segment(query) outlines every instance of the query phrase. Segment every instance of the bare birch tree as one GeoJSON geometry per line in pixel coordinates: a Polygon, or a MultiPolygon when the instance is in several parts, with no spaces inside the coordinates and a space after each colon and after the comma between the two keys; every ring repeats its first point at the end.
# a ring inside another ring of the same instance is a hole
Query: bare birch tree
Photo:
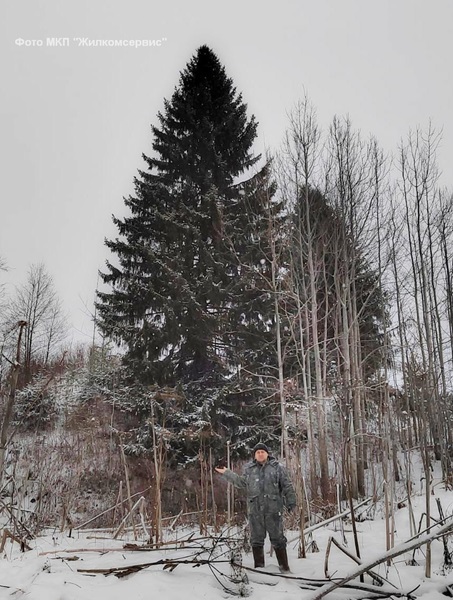
{"type": "Polygon", "coordinates": [[[368,332],[369,341],[363,337],[363,320],[372,308],[382,315],[378,319],[383,320],[383,289],[381,276],[384,262],[379,253],[383,243],[376,233],[381,230],[380,217],[383,213],[386,175],[386,161],[375,140],[365,143],[358,132],[353,130],[350,120],[334,118],[328,140],[329,160],[326,177],[327,194],[331,199],[341,224],[336,241],[335,293],[337,305],[338,362],[342,385],[342,394],[345,417],[352,422],[352,428],[346,427],[353,437],[351,447],[354,469],[352,480],[352,492],[354,496],[364,494],[364,470],[366,466],[366,447],[365,442],[367,391],[366,387],[367,365],[373,364],[375,369],[382,351],[382,342],[378,342],[379,331],[368,332]],[[363,264],[375,269],[378,276],[363,276],[363,264]]]}
{"type": "MultiPolygon", "coordinates": [[[[316,170],[320,168],[321,135],[316,119],[315,110],[306,97],[297,104],[290,116],[290,124],[286,137],[282,154],[281,188],[294,215],[294,233],[291,245],[292,259],[292,288],[297,326],[293,328],[293,336],[299,361],[302,371],[300,375],[305,397],[308,404],[309,437],[312,484],[317,487],[314,479],[315,465],[319,463],[320,489],[322,497],[327,498],[329,494],[329,478],[325,402],[327,395],[325,384],[325,356],[323,363],[322,348],[323,335],[322,331],[323,319],[318,303],[319,290],[324,286],[323,261],[324,247],[319,228],[314,224],[320,221],[316,213],[316,170]],[[315,446],[315,430],[318,443],[315,446]]],[[[316,494],[316,489],[312,489],[312,493],[316,494]]]]}
{"type": "Polygon", "coordinates": [[[32,375],[32,364],[35,360],[45,366],[49,361],[52,355],[67,335],[67,319],[63,312],[61,303],[57,295],[52,278],[46,270],[43,264],[37,264],[30,267],[26,282],[17,288],[6,312],[6,326],[24,319],[28,324],[22,340],[23,370],[23,377],[25,382],[29,381],[32,375]]]}
{"type": "MultiPolygon", "coordinates": [[[[314,110],[305,97],[290,115],[290,125],[281,156],[279,188],[294,216],[289,274],[287,322],[291,331],[294,355],[299,368],[298,376],[308,408],[307,426],[312,494],[316,495],[318,483],[314,477],[319,468],[319,486],[323,499],[330,495],[329,452],[332,447],[332,434],[328,428],[328,416],[333,411],[333,398],[337,399],[344,444],[343,470],[347,461],[353,471],[349,480],[352,496],[364,494],[364,470],[366,466],[366,443],[367,379],[382,367],[389,350],[384,350],[378,323],[384,319],[384,277],[380,276],[388,262],[389,253],[386,233],[381,239],[375,232],[384,221],[387,198],[387,161],[374,139],[365,144],[348,120],[334,120],[325,145],[317,125],[314,110]]],[[[347,475],[343,473],[342,483],[344,488],[347,475]]]]}
{"type": "MultiPolygon", "coordinates": [[[[446,395],[446,386],[444,366],[443,338],[436,275],[439,251],[438,238],[434,235],[433,218],[437,196],[438,169],[436,163],[436,151],[440,137],[430,124],[425,133],[418,129],[409,133],[407,141],[401,144],[399,153],[400,189],[404,205],[404,219],[411,277],[410,306],[414,314],[413,321],[414,342],[408,363],[407,392],[413,399],[415,411],[417,415],[420,446],[425,471],[426,509],[426,518],[428,526],[430,519],[430,488],[431,466],[430,448],[433,447],[437,460],[446,455],[446,441],[442,425],[447,415],[443,412],[442,392],[446,395]]],[[[430,576],[430,545],[427,544],[426,576],[430,576]]]]}

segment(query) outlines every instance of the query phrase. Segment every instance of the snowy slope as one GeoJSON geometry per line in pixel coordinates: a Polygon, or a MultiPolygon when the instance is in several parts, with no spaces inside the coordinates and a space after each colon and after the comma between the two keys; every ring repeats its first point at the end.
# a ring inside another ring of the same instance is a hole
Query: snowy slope
{"type": "MultiPolygon", "coordinates": [[[[206,598],[212,600],[231,597],[231,593],[240,593],[264,600],[271,600],[282,597],[288,599],[309,600],[316,596],[317,590],[301,589],[302,581],[248,571],[248,583],[232,582],[228,547],[195,540],[201,534],[193,530],[194,541],[187,543],[187,547],[176,549],[173,543],[168,548],[150,551],[132,551],[123,547],[126,542],[134,542],[132,536],[113,541],[107,532],[76,532],[71,535],[52,532],[33,541],[31,550],[21,554],[17,543],[7,541],[0,567],[0,597],[33,600],[106,600],[143,599],[173,600],[189,598],[206,598]],[[122,578],[111,575],[82,573],[83,570],[116,568],[165,560],[193,560],[195,556],[199,560],[211,558],[216,561],[212,569],[206,565],[179,564],[174,570],[164,569],[162,564],[151,566],[122,578]],[[202,543],[212,549],[202,553],[202,543]]],[[[432,577],[427,579],[424,574],[425,557],[423,549],[398,556],[391,566],[379,565],[373,570],[398,588],[408,591],[418,587],[412,596],[425,600],[445,599],[444,592],[448,584],[453,585],[453,573],[443,567],[443,545],[440,539],[432,543],[432,577]],[[413,567],[406,563],[413,558],[417,564],[413,567]]],[[[313,532],[313,537],[320,551],[316,553],[309,553],[306,559],[297,559],[297,532],[286,532],[289,540],[288,551],[293,577],[324,580],[324,561],[328,538],[333,535],[340,543],[343,535],[336,522],[313,532]]],[[[357,522],[362,562],[368,562],[385,553],[385,521],[379,516],[372,520],[357,522]]],[[[332,546],[329,558],[329,576],[343,577],[357,568],[351,559],[332,546]]],[[[435,479],[431,498],[432,516],[438,518],[437,497],[441,502],[445,515],[453,514],[453,494],[435,479]]],[[[408,507],[404,506],[395,512],[395,547],[411,537],[408,516],[408,507]]],[[[363,591],[340,589],[331,593],[327,598],[338,599],[371,597],[363,591]]],[[[424,510],[425,497],[420,489],[412,498],[417,524],[424,510]]],[[[346,521],[343,526],[349,552],[355,553],[350,522],[346,521]]],[[[266,552],[267,571],[278,574],[275,556],[270,556],[268,546],[266,552]]],[[[181,530],[167,535],[167,540],[188,538],[190,531],[181,530]]],[[[253,567],[252,555],[243,553],[243,565],[253,567]]],[[[367,575],[364,580],[369,586],[373,582],[367,575]]],[[[134,543],[144,544],[143,538],[134,543]]]]}

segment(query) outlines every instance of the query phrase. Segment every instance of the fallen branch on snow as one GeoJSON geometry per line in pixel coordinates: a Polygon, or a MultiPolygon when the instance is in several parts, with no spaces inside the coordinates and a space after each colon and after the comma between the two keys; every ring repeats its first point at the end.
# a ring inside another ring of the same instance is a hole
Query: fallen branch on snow
{"type": "MultiPolygon", "coordinates": [[[[333,544],[340,550],[355,562],[359,565],[363,564],[361,560],[350,552],[343,546],[332,536],[330,536],[328,542],[326,550],[325,560],[324,567],[324,571],[326,578],[329,578],[328,571],[328,563],[330,552],[331,545],[333,544]]],[[[379,585],[383,585],[385,582],[391,584],[396,590],[396,587],[381,576],[375,573],[371,570],[369,570],[368,573],[371,577],[379,585]]]]}
{"type": "MultiPolygon", "coordinates": [[[[278,573],[270,573],[235,563],[230,560],[190,559],[162,559],[152,562],[107,569],[77,569],[78,572],[88,575],[96,575],[100,574],[107,576],[112,574],[119,578],[122,578],[141,571],[149,567],[163,565],[163,569],[172,572],[178,565],[190,565],[194,568],[204,566],[210,566],[222,564],[229,564],[250,572],[272,577],[279,577],[286,580],[292,580],[296,582],[302,583],[301,588],[305,589],[314,590],[321,587],[326,584],[329,580],[323,580],[309,579],[301,577],[278,573]]],[[[405,592],[401,592],[397,590],[389,588],[381,588],[377,590],[375,586],[358,583],[348,583],[341,587],[367,592],[368,598],[376,599],[411,597],[405,592]]]]}
{"type": "Polygon", "coordinates": [[[126,566],[122,567],[114,567],[107,569],[78,569],[78,572],[86,574],[102,574],[106,576],[113,574],[119,578],[135,573],[152,566],[163,565],[163,570],[167,569],[172,571],[180,564],[192,565],[194,567],[198,567],[205,565],[224,563],[232,564],[230,560],[193,559],[161,559],[152,562],[126,566]]]}
{"type": "Polygon", "coordinates": [[[328,594],[363,574],[368,572],[378,565],[394,558],[400,555],[420,547],[440,537],[453,529],[453,518],[450,518],[444,525],[436,527],[431,527],[431,532],[412,538],[408,541],[393,548],[374,560],[364,564],[344,578],[338,581],[327,584],[310,600],[320,600],[328,594]]]}
{"type": "MultiPolygon", "coordinates": [[[[352,511],[348,508],[342,512],[335,515],[334,516],[308,527],[303,530],[303,534],[306,535],[337,520],[341,519],[345,517],[352,511]]],[[[369,497],[352,508],[356,510],[369,502],[374,499],[371,497],[369,497]]],[[[288,544],[299,540],[299,536],[288,541],[288,544]]]]}

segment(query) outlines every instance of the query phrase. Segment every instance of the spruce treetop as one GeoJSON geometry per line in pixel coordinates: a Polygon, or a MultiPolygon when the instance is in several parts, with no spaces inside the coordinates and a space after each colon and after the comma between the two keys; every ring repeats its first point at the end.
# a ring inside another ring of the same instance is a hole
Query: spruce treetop
{"type": "Polygon", "coordinates": [[[157,113],[160,127],[152,126],[154,138],[153,148],[159,158],[144,157],[150,169],[156,171],[163,181],[173,183],[180,178],[181,172],[186,176],[189,171],[192,182],[205,194],[212,185],[225,193],[233,183],[234,179],[256,163],[259,157],[253,157],[251,150],[256,135],[257,125],[254,117],[247,118],[247,107],[233,85],[232,79],[227,77],[225,70],[212,50],[206,46],[201,46],[181,74],[179,84],[170,101],[165,100],[163,113],[157,113]]]}

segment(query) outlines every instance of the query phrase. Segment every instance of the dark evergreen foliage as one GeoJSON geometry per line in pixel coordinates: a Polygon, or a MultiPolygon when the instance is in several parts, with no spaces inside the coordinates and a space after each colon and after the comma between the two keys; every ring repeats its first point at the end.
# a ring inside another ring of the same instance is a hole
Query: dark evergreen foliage
{"type": "MultiPolygon", "coordinates": [[[[338,248],[349,243],[345,224],[327,198],[317,190],[309,190],[309,207],[304,205],[304,190],[290,215],[273,198],[275,190],[269,174],[269,163],[253,174],[250,169],[260,160],[251,153],[257,126],[253,117],[247,118],[246,107],[214,53],[204,45],[198,50],[181,75],[179,85],[158,116],[159,125],[152,127],[154,155],[144,158],[148,167],[135,180],[135,195],[124,200],[131,214],[123,219],[114,218],[120,237],[105,242],[115,257],[101,277],[110,289],[98,293],[98,324],[106,335],[125,347],[124,362],[130,387],[135,389],[136,405],[125,408],[140,417],[130,452],[146,451],[152,444],[149,423],[150,397],[153,401],[156,419],[172,449],[172,460],[178,464],[196,456],[203,441],[218,455],[228,438],[236,455],[247,455],[248,449],[264,437],[270,442],[281,434],[275,323],[275,299],[279,299],[285,377],[297,377],[300,367],[296,356],[291,356],[291,334],[300,315],[285,284],[290,262],[298,264],[297,252],[306,252],[308,242],[323,264],[318,283],[318,321],[328,328],[326,338],[332,341],[332,365],[336,357],[334,317],[324,319],[323,311],[336,311],[325,290],[334,289],[342,270],[351,266],[338,263],[338,248]],[[155,394],[164,387],[177,391],[172,400],[155,394]],[[307,236],[308,215],[313,236],[300,242],[291,234],[307,236]]],[[[357,302],[367,299],[367,306],[361,313],[362,356],[377,356],[383,305],[377,294],[368,300],[375,281],[358,249],[354,247],[357,302]]],[[[308,274],[297,268],[293,276],[301,282],[308,274]]],[[[303,285],[291,289],[303,295],[303,285]]],[[[323,339],[325,333],[320,325],[319,334],[323,339]]]]}
{"type": "Polygon", "coordinates": [[[192,409],[190,420],[205,419],[213,433],[233,437],[241,426],[247,427],[248,418],[273,418],[273,408],[266,406],[257,411],[255,405],[275,360],[273,309],[274,299],[269,281],[270,261],[268,222],[280,209],[272,202],[273,186],[269,183],[268,164],[253,175],[248,171],[260,159],[251,153],[257,126],[254,117],[247,118],[246,107],[214,53],[203,45],[188,64],[170,101],[165,101],[163,112],[158,114],[159,127],[152,127],[154,156],[144,158],[148,166],[135,180],[135,195],[125,200],[131,216],[114,220],[120,236],[105,242],[117,260],[108,263],[102,278],[111,290],[98,293],[98,322],[103,332],[125,348],[125,361],[131,375],[145,384],[187,386],[186,398],[192,409]],[[232,398],[242,397],[242,413],[233,413],[232,398]]]}
{"type": "Polygon", "coordinates": [[[14,407],[13,425],[19,431],[44,431],[54,425],[58,417],[58,410],[56,404],[56,391],[53,387],[49,388],[46,384],[44,377],[38,375],[32,382],[18,391],[14,407]]]}
{"type": "MultiPolygon", "coordinates": [[[[310,243],[316,265],[317,275],[317,305],[318,333],[320,341],[326,339],[330,357],[330,384],[332,391],[336,388],[341,366],[338,362],[338,333],[335,324],[340,307],[337,292],[344,285],[346,272],[353,280],[359,316],[360,352],[363,360],[364,374],[367,381],[374,376],[376,371],[389,357],[384,357],[383,336],[383,325],[388,317],[387,312],[387,298],[378,284],[378,275],[367,262],[364,250],[361,246],[359,240],[352,241],[348,234],[347,225],[330,199],[317,189],[310,188],[307,194],[302,190],[292,212],[292,230],[293,240],[291,244],[295,270],[293,275],[298,283],[299,293],[304,289],[300,282],[304,277],[308,288],[307,272],[301,269],[301,264],[306,264],[307,243],[310,243]],[[309,228],[311,236],[309,241],[306,234],[309,228]]],[[[287,369],[297,372],[298,368],[288,356],[287,369]]],[[[296,311],[294,306],[286,306],[286,312],[294,315],[296,311]]]]}

